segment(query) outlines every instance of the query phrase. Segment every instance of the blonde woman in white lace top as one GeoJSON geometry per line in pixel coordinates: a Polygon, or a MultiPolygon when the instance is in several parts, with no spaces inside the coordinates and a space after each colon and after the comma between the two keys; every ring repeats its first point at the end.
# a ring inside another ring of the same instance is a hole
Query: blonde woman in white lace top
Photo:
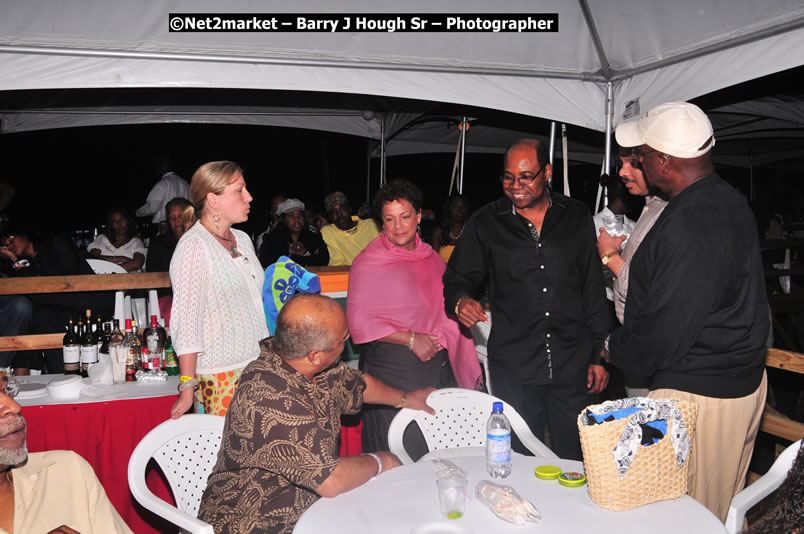
{"type": "Polygon", "coordinates": [[[179,359],[181,380],[179,397],[171,410],[171,418],[178,418],[191,408],[194,398],[203,408],[204,413],[225,415],[242,369],[260,354],[259,341],[270,335],[266,323],[262,301],[264,274],[249,238],[244,232],[231,228],[232,224],[247,221],[251,199],[240,168],[236,163],[223,161],[208,163],[200,167],[193,176],[190,193],[194,207],[188,207],[185,213],[185,225],[190,227],[179,241],[170,264],[170,273],[173,295],[171,322],[172,341],[179,359]]]}

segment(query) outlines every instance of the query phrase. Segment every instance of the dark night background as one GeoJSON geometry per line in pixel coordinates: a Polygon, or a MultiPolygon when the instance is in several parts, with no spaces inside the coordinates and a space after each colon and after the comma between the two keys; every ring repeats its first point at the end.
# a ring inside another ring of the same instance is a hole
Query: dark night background
{"type": "MultiPolygon", "coordinates": [[[[12,222],[45,230],[67,231],[101,226],[109,207],[121,205],[133,210],[142,205],[149,190],[158,178],[157,163],[164,154],[173,158],[176,172],[189,181],[196,167],[208,161],[227,158],[243,165],[247,184],[254,198],[250,220],[240,227],[251,232],[261,232],[267,225],[267,207],[272,194],[279,192],[299,198],[312,208],[320,208],[325,194],[340,189],[349,197],[355,210],[366,198],[366,180],[370,171],[372,196],[377,190],[379,159],[368,162],[367,153],[373,141],[352,136],[290,128],[197,124],[163,124],[70,128],[0,135],[0,156],[4,162],[1,181],[14,185],[18,191],[8,214],[12,222]]],[[[388,158],[387,179],[408,178],[420,186],[425,193],[425,207],[438,213],[449,189],[454,153],[388,158]]],[[[770,210],[793,213],[801,206],[801,158],[768,168],[754,169],[754,205],[762,220],[770,210]]],[[[767,94],[801,94],[796,82],[802,67],[735,86],[695,100],[705,109],[767,94]]],[[[463,191],[475,208],[501,195],[498,176],[502,155],[467,153],[463,191]]],[[[485,123],[548,136],[549,121],[491,110],[442,105],[436,112],[455,117],[465,113],[485,123]]],[[[593,207],[600,170],[598,165],[574,164],[569,168],[572,194],[593,207]]],[[[169,102],[202,101],[211,94],[189,89],[155,90],[118,90],[114,94],[169,102]]],[[[213,95],[220,102],[258,101],[271,103],[274,94],[264,91],[217,91],[213,95]]],[[[751,173],[748,168],[718,168],[725,178],[749,196],[751,173]]],[[[603,148],[605,134],[568,125],[569,138],[603,148]]],[[[66,95],[86,106],[87,93],[73,92],[66,95]]],[[[559,191],[562,172],[560,162],[553,169],[559,191]]]]}

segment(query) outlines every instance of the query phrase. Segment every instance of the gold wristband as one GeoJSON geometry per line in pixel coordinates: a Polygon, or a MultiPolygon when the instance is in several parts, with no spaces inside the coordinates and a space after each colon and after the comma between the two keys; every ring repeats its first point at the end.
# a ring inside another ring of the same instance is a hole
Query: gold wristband
{"type": "Polygon", "coordinates": [[[465,296],[460,298],[459,298],[455,306],[454,313],[456,317],[459,315],[459,311],[462,300],[463,300],[468,297],[465,296]]]}
{"type": "Polygon", "coordinates": [[[408,347],[410,351],[414,352],[415,342],[415,333],[412,329],[410,332],[409,344],[408,347]]]}
{"type": "Polygon", "coordinates": [[[190,376],[182,376],[184,375],[180,376],[180,383],[183,383],[190,380],[194,379],[196,377],[190,376]]]}
{"type": "Polygon", "coordinates": [[[405,406],[407,396],[406,392],[402,392],[402,396],[400,401],[394,406],[394,408],[399,409],[405,406]]]}

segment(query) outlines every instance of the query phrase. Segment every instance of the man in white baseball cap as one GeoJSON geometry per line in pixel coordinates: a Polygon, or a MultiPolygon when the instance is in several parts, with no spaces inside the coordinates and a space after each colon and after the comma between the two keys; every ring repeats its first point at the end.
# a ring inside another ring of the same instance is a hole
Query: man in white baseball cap
{"type": "Polygon", "coordinates": [[[631,260],[624,325],[608,336],[603,354],[610,362],[633,374],[652,376],[650,398],[687,400],[698,404],[699,411],[689,471],[689,493],[724,521],[732,497],[743,488],[766,395],[765,344],[769,325],[762,263],[754,218],[743,196],[716,175],[710,159],[714,140],[711,122],[698,107],[682,101],[657,105],[639,120],[620,125],[615,132],[620,146],[632,146],[648,182],[670,200],[631,260]]]}

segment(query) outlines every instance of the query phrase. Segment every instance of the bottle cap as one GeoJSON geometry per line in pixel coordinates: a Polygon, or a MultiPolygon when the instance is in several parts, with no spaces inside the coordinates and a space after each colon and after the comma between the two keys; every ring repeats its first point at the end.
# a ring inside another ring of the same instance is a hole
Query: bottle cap
{"type": "Polygon", "coordinates": [[[562,472],[561,468],[556,466],[548,465],[542,465],[535,468],[534,472],[536,477],[545,480],[553,480],[557,479],[562,472]]]}
{"type": "Polygon", "coordinates": [[[586,477],[584,473],[576,472],[564,472],[559,475],[558,480],[559,484],[563,486],[570,487],[578,487],[583,486],[586,482],[586,477]]]}
{"type": "Polygon", "coordinates": [[[493,412],[502,412],[503,410],[503,403],[501,402],[493,402],[493,412]]]}

